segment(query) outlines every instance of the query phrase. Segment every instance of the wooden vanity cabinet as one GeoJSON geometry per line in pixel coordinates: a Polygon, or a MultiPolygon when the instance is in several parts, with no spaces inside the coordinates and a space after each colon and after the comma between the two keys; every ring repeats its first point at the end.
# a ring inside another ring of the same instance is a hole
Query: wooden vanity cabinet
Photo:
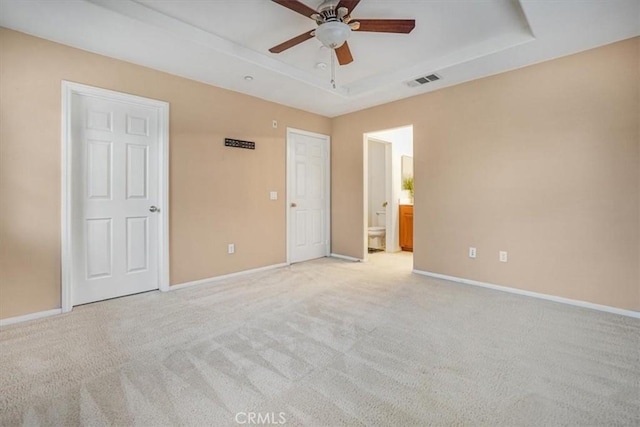
{"type": "Polygon", "coordinates": [[[401,249],[404,251],[413,251],[413,205],[399,205],[399,237],[401,249]]]}

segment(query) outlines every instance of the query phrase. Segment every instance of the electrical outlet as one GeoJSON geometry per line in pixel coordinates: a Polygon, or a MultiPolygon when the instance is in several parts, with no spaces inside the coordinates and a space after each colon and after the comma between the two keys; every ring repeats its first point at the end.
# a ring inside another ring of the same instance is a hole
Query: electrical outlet
{"type": "Polygon", "coordinates": [[[228,245],[228,254],[234,254],[235,252],[235,244],[231,243],[229,244],[228,245]]]}
{"type": "Polygon", "coordinates": [[[499,254],[499,258],[500,262],[508,262],[508,255],[506,251],[500,251],[499,254]]]}
{"type": "Polygon", "coordinates": [[[277,191],[271,191],[270,194],[270,200],[276,200],[278,199],[278,195],[277,191]]]}
{"type": "Polygon", "coordinates": [[[472,258],[476,258],[476,248],[474,247],[469,247],[469,257],[472,258]]]}
{"type": "Polygon", "coordinates": [[[272,126],[273,128],[277,128],[278,127],[278,123],[277,120],[273,120],[272,122],[272,126]]]}

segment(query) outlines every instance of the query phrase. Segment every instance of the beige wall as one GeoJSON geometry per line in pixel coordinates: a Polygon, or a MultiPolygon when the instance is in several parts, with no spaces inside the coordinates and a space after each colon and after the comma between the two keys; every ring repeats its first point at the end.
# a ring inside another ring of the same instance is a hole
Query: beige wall
{"type": "Polygon", "coordinates": [[[415,268],[424,270],[640,311],[640,42],[639,38],[344,116],[333,120],[0,28],[0,319],[60,307],[60,83],[63,79],[167,101],[171,104],[171,226],[171,284],[180,283],[285,261],[285,128],[289,126],[332,135],[332,253],[364,257],[362,133],[414,124],[415,200],[415,268]],[[221,142],[225,136],[257,141],[257,151],[224,149],[221,142]],[[509,262],[503,265],[496,260],[498,250],[509,250],[509,262]],[[478,258],[472,261],[465,256],[469,245],[478,247],[478,258]],[[238,253],[228,257],[225,244],[235,241],[238,253]],[[277,190],[282,197],[276,203],[268,200],[268,191],[277,190]],[[280,121],[278,130],[271,129],[272,118],[280,121]]]}
{"type": "Polygon", "coordinates": [[[362,133],[414,124],[415,210],[414,264],[416,269],[640,311],[640,128],[640,38],[636,38],[611,45],[336,118],[333,122],[332,147],[333,183],[332,252],[362,258],[364,228],[362,222],[362,133]],[[508,250],[509,263],[498,263],[498,250],[508,250]],[[467,258],[468,246],[478,247],[477,260],[467,258]]]}
{"type": "Polygon", "coordinates": [[[285,229],[285,137],[287,126],[330,135],[330,119],[65,46],[4,29],[0,31],[0,319],[60,307],[61,105],[61,80],[67,80],[170,102],[170,229],[171,283],[175,284],[278,263],[286,262],[285,229]],[[256,141],[256,151],[223,148],[224,136],[256,141]],[[236,255],[230,256],[226,252],[228,242],[236,243],[236,255]],[[269,190],[279,191],[279,201],[269,201],[269,190]],[[279,121],[278,129],[272,129],[272,119],[279,121]]]}

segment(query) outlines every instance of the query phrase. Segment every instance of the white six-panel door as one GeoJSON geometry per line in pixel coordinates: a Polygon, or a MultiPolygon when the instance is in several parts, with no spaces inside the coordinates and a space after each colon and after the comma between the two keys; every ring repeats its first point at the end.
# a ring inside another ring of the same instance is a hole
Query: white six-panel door
{"type": "Polygon", "coordinates": [[[159,155],[159,114],[157,109],[98,97],[73,94],[71,118],[72,194],[71,232],[73,265],[72,272],[72,305],[76,305],[159,288],[158,258],[159,170],[157,159],[159,155]]]}
{"type": "Polygon", "coordinates": [[[300,262],[329,255],[329,141],[327,136],[289,129],[287,141],[288,161],[288,196],[289,200],[288,227],[289,262],[300,262]]]}

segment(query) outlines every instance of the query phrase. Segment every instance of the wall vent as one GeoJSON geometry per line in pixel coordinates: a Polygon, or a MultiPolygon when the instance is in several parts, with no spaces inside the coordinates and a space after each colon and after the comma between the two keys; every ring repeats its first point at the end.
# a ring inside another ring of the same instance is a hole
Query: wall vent
{"type": "Polygon", "coordinates": [[[405,83],[410,87],[416,87],[422,85],[442,79],[441,78],[441,77],[434,73],[432,74],[431,74],[408,81],[405,83]]]}

